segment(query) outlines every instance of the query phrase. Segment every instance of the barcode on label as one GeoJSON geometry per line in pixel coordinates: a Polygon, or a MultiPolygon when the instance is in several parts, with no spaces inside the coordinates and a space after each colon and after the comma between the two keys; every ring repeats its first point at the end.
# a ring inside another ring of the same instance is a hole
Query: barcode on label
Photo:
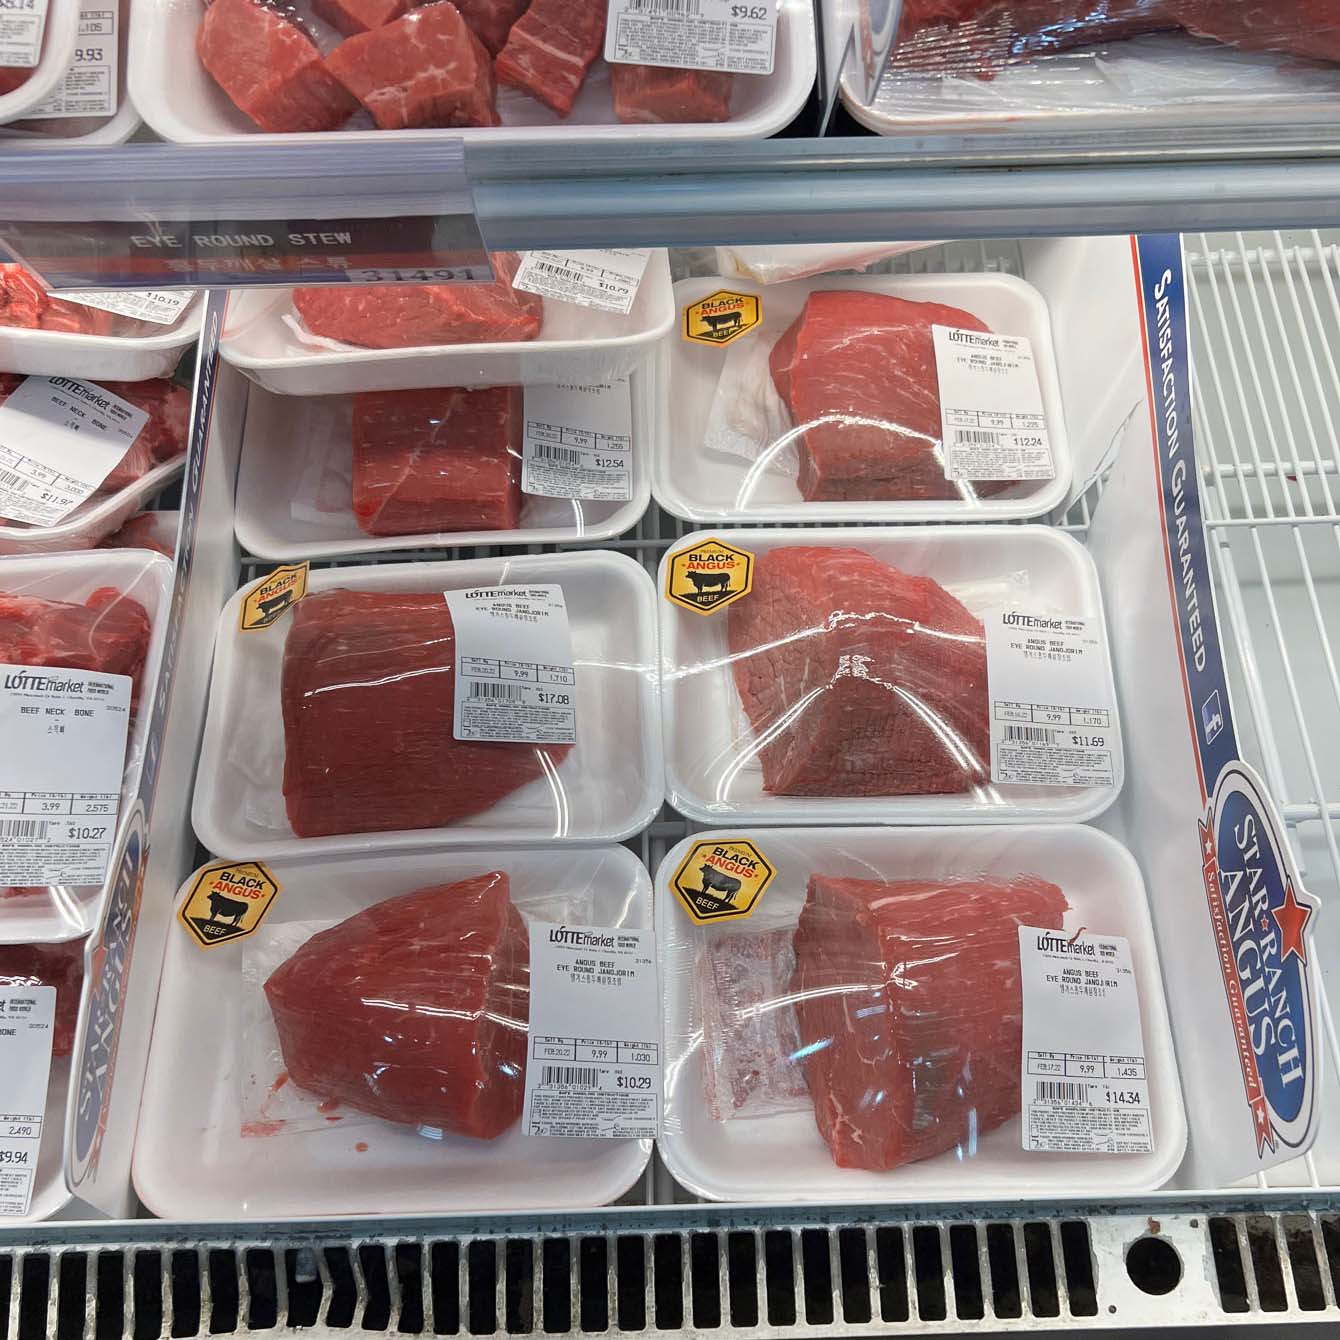
{"type": "Polygon", "coordinates": [[[567,266],[557,265],[542,261],[533,262],[535,268],[547,273],[563,278],[569,278],[573,275],[571,271],[567,266]]]}
{"type": "Polygon", "coordinates": [[[626,12],[648,12],[658,14],[689,15],[697,17],[701,15],[701,0],[627,0],[626,12]]]}
{"type": "Polygon", "coordinates": [[[571,449],[551,446],[547,444],[535,443],[532,447],[532,454],[536,459],[556,461],[563,464],[576,466],[582,464],[582,457],[580,453],[571,449]]]}
{"type": "Polygon", "coordinates": [[[524,699],[526,690],[524,686],[518,685],[472,681],[469,686],[469,698],[490,698],[514,701],[524,699]]]}
{"type": "Polygon", "coordinates": [[[11,839],[33,839],[45,841],[51,825],[48,821],[19,819],[0,821],[0,838],[11,839]]]}
{"type": "Polygon", "coordinates": [[[542,1070],[541,1085],[575,1085],[587,1087],[598,1087],[599,1073],[597,1067],[565,1066],[545,1065],[542,1070]]]}
{"type": "Polygon", "coordinates": [[[1050,745],[1052,741],[1052,732],[1049,728],[1034,726],[1008,725],[1004,728],[1006,741],[1012,741],[1050,745]]]}
{"type": "Polygon", "coordinates": [[[21,489],[28,487],[30,482],[21,476],[8,471],[0,470],[0,485],[10,488],[21,489]]]}
{"type": "Polygon", "coordinates": [[[999,433],[987,430],[967,429],[960,428],[956,430],[957,443],[962,445],[977,446],[996,446],[1001,445],[1001,437],[999,433]]]}
{"type": "Polygon", "coordinates": [[[1035,1102],[1083,1103],[1088,1100],[1088,1088],[1087,1084],[1058,1081],[1040,1081],[1036,1083],[1035,1102]]]}

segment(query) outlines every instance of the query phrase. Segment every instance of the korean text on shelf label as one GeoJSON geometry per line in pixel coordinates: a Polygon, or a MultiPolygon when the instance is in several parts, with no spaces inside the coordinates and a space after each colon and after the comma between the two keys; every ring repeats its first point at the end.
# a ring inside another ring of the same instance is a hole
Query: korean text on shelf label
{"type": "Polygon", "coordinates": [[[61,299],[126,317],[163,325],[173,325],[195,296],[195,290],[145,290],[121,292],[106,290],[57,291],[55,295],[61,299]]]}
{"type": "Polygon", "coordinates": [[[985,616],[991,744],[991,775],[994,782],[1035,785],[1114,786],[1118,740],[1115,708],[1111,695],[1101,619],[1067,617],[1009,609],[992,611],[985,616]]]}
{"type": "Polygon", "coordinates": [[[148,413],[97,385],[66,377],[27,377],[0,406],[0,517],[39,526],[56,525],[97,490],[133,444],[148,419],[148,413]]]}
{"type": "Polygon", "coordinates": [[[1022,1146],[1027,1151],[1103,1153],[1152,1153],[1154,1149],[1150,1097],[1136,983],[1129,944],[1125,938],[1019,926],[1023,1012],[1022,1078],[1023,1109],[1022,1146]]]}
{"type": "Polygon", "coordinates": [[[653,931],[530,923],[530,1028],[524,1104],[524,1131],[531,1136],[654,1139],[658,1133],[661,1095],[659,1012],[655,941],[653,931]]]}
{"type": "Polygon", "coordinates": [[[454,737],[462,740],[568,744],[576,742],[576,682],[567,612],[562,588],[555,584],[453,590],[445,593],[455,632],[454,737]]]}
{"type": "Polygon", "coordinates": [[[115,837],[130,715],[131,679],[127,676],[83,670],[0,664],[0,814],[0,885],[99,886],[105,877],[115,837]]]}
{"type": "Polygon", "coordinates": [[[937,325],[932,327],[941,407],[944,472],[949,481],[1049,480],[1055,477],[1055,468],[1034,355],[1028,338],[969,331],[937,325]]]}
{"type": "Polygon", "coordinates": [[[770,75],[774,67],[779,3],[773,0],[609,0],[605,58],[609,62],[770,75]]]}
{"type": "Polygon", "coordinates": [[[522,490],[529,495],[624,502],[632,497],[631,406],[629,384],[627,380],[591,386],[566,384],[525,386],[524,391],[525,424],[523,443],[522,490]]]}
{"type": "MultiPolygon", "coordinates": [[[[80,19],[73,61],[54,91],[33,110],[25,115],[25,119],[50,119],[66,117],[109,116],[117,112],[119,60],[117,0],[81,0],[80,19]]],[[[68,294],[60,294],[75,301],[83,300],[68,294]]],[[[161,319],[146,315],[143,319],[156,320],[161,319]]],[[[139,313],[124,312],[132,317],[139,313]]]]}
{"type": "Polygon", "coordinates": [[[34,68],[39,61],[48,8],[48,0],[0,0],[0,68],[34,68]]]}
{"type": "Polygon", "coordinates": [[[651,253],[640,248],[566,251],[533,251],[525,253],[512,282],[514,288],[550,299],[627,315],[631,310],[651,253]]]}
{"type": "Polygon", "coordinates": [[[24,1217],[29,1213],[36,1177],[44,1121],[54,1035],[56,988],[48,985],[0,987],[0,1217],[24,1217]]]}

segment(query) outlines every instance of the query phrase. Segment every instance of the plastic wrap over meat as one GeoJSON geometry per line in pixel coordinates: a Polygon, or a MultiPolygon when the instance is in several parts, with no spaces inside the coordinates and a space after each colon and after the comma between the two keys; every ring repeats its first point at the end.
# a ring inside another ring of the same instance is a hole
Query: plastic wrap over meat
{"type": "Polygon", "coordinates": [[[872,242],[828,245],[812,244],[785,246],[736,246],[715,248],[717,272],[724,276],[745,278],[767,285],[841,271],[861,271],[884,260],[911,252],[942,245],[938,242],[872,242]]]}
{"type": "Polygon", "coordinates": [[[101,541],[98,548],[110,548],[149,549],[170,558],[174,557],[180,514],[174,511],[147,511],[134,516],[112,534],[101,541]]]}
{"type": "Polygon", "coordinates": [[[529,941],[525,921],[510,901],[508,876],[497,872],[388,899],[311,938],[266,980],[264,988],[279,1036],[284,1061],[294,1083],[312,1094],[388,1120],[487,1140],[499,1136],[519,1119],[523,1099],[529,1005],[529,941]]]}
{"type": "Polygon", "coordinates": [[[124,316],[62,298],[50,291],[31,273],[16,263],[0,263],[0,326],[64,332],[98,336],[135,337],[160,333],[166,328],[161,325],[124,316]]]}
{"type": "Polygon", "coordinates": [[[73,1048],[78,1019],[84,964],[84,942],[80,940],[58,944],[40,945],[0,944],[0,989],[41,985],[53,986],[57,991],[52,1053],[56,1057],[69,1056],[73,1048]]]}

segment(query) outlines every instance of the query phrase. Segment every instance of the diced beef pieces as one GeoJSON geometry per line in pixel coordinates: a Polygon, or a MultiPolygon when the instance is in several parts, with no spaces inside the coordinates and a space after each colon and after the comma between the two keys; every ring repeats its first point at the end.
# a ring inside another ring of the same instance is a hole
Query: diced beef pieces
{"type": "Polygon", "coordinates": [[[305,597],[294,610],[284,651],[281,692],[286,754],[283,786],[289,823],[299,837],[443,827],[486,810],[522,786],[554,772],[572,746],[467,742],[453,738],[455,634],[447,602],[441,593],[380,593],[337,589],[305,597]]]}
{"type": "Polygon", "coordinates": [[[1333,0],[1239,0],[1231,5],[1219,0],[1161,0],[1169,14],[1193,33],[1248,50],[1273,50],[1322,61],[1340,62],[1340,9],[1333,0]]]}
{"type": "Polygon", "coordinates": [[[198,34],[197,48],[202,64],[236,106],[264,132],[309,132],[336,129],[357,110],[357,101],[328,70],[317,47],[300,29],[277,10],[257,0],[211,0],[198,34]]]}
{"type": "Polygon", "coordinates": [[[837,1166],[884,1171],[950,1151],[968,1163],[977,1154],[979,1139],[1020,1112],[1022,1020],[1018,927],[1060,930],[1068,904],[1060,889],[1036,877],[887,881],[817,876],[812,876],[794,940],[796,968],[792,984],[805,1069],[818,1127],[837,1166]]]}
{"type": "Polygon", "coordinates": [[[77,1027],[83,976],[84,940],[47,945],[0,944],[0,989],[43,985],[54,987],[57,991],[52,1052],[54,1057],[66,1057],[72,1052],[77,1027]]]}
{"type": "Polygon", "coordinates": [[[410,9],[410,0],[313,0],[313,8],[319,17],[346,36],[351,36],[381,27],[403,16],[410,9]]]}
{"type": "Polygon", "coordinates": [[[353,399],[353,512],[361,529],[372,535],[410,535],[452,531],[515,529],[519,523],[522,410],[521,387],[498,387],[473,390],[461,388],[361,393],[353,399]]]}
{"type": "Polygon", "coordinates": [[[316,335],[365,347],[384,348],[527,341],[539,335],[544,311],[542,298],[512,288],[511,282],[521,258],[515,253],[493,253],[491,257],[497,279],[492,283],[421,285],[400,284],[311,286],[293,290],[293,303],[306,328],[316,335]]]}
{"type": "Polygon", "coordinates": [[[511,29],[528,7],[530,0],[457,0],[457,7],[490,54],[496,56],[504,46],[511,29]]]}
{"type": "Polygon", "coordinates": [[[508,876],[497,871],[391,898],[311,937],[267,979],[264,989],[278,1033],[285,1066],[297,1086],[322,1099],[336,1101],[387,1120],[480,1139],[495,1139],[518,1120],[523,1102],[529,1014],[529,938],[525,922],[510,900],[508,876]]]}
{"type": "Polygon", "coordinates": [[[728,72],[668,68],[612,63],[610,69],[616,117],[623,123],[714,123],[728,121],[735,74],[728,72]]]}
{"type": "Polygon", "coordinates": [[[492,126],[498,124],[495,81],[488,53],[452,3],[442,0],[413,10],[387,25],[347,39],[327,58],[328,69],[370,111],[380,128],[492,126]]]}
{"type": "MultiPolygon", "coordinates": [[[[109,335],[115,333],[132,333],[126,329],[118,330],[118,318],[112,313],[61,299],[50,294],[38,279],[17,263],[0,263],[0,326],[61,331],[93,335],[109,335]]],[[[123,320],[120,325],[132,324],[138,328],[142,323],[127,323],[123,320]]]]}
{"type": "Polygon", "coordinates": [[[604,46],[607,0],[534,0],[524,15],[514,24],[495,65],[499,81],[529,94],[562,116],[568,116],[589,69],[604,46]]]}
{"type": "Polygon", "coordinates": [[[987,671],[983,624],[931,578],[906,574],[856,549],[797,546],[779,547],[756,558],[751,594],[729,607],[728,642],[736,687],[756,739],[766,792],[779,795],[854,796],[951,794],[969,791],[989,778],[987,671]]]}

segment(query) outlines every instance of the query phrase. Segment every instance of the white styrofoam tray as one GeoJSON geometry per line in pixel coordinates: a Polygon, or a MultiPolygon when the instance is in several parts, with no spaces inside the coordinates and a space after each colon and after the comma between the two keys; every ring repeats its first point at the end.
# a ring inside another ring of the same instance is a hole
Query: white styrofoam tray
{"type": "MultiPolygon", "coordinates": [[[[150,620],[150,640],[140,680],[140,694],[128,739],[117,831],[127,823],[128,800],[138,787],[150,717],[166,639],[174,575],[173,562],[154,552],[131,549],[6,557],[0,567],[0,594],[81,603],[98,588],[113,587],[143,605],[150,620]]],[[[107,885],[51,888],[46,895],[32,894],[0,899],[0,942],[17,943],[66,941],[87,934],[98,922],[107,885]]]]}
{"type": "Polygon", "coordinates": [[[705,346],[670,334],[660,344],[664,386],[653,452],[653,491],[660,505],[682,519],[706,523],[734,521],[819,521],[906,522],[1025,519],[1044,515],[1065,502],[1071,480],[1071,465],[1048,306],[1042,294],[1026,281],[1007,274],[953,274],[822,276],[766,286],[747,279],[691,278],[673,286],[677,310],[723,288],[759,295],[765,321],[780,335],[800,313],[810,292],[840,290],[883,293],[914,301],[934,301],[960,308],[982,319],[994,333],[1028,337],[1034,353],[1056,474],[1052,480],[1018,482],[1007,496],[969,500],[919,500],[805,501],[792,474],[780,467],[763,469],[743,456],[706,448],[703,437],[726,360],[755,336],[746,335],[724,348],[705,346]]]}
{"type": "MultiPolygon", "coordinates": [[[[1124,774],[1119,736],[1114,758],[1115,786],[1073,787],[992,784],[958,795],[865,797],[776,796],[765,793],[755,742],[737,695],[726,636],[731,607],[706,617],[659,599],[667,799],[686,816],[705,823],[751,820],[771,824],[854,823],[909,824],[1088,820],[1103,812],[1119,795],[1124,774]]],[[[1019,600],[1039,608],[1099,619],[1114,727],[1118,721],[1098,575],[1088,551],[1065,533],[1043,526],[985,525],[966,527],[855,527],[786,529],[735,529],[726,533],[730,543],[758,555],[789,545],[856,548],[906,573],[929,576],[963,601],[975,615],[1019,600]]],[[[669,555],[709,537],[705,533],[684,536],[662,560],[658,590],[664,590],[669,555]]]]}
{"type": "Polygon", "coordinates": [[[113,115],[103,118],[102,124],[85,134],[66,136],[47,135],[37,131],[0,126],[0,145],[5,151],[43,149],[55,147],[97,147],[122,144],[129,140],[143,124],[128,94],[123,93],[119,107],[113,115]]]}
{"type": "Polygon", "coordinates": [[[737,76],[730,120],[719,124],[665,125],[621,124],[615,119],[607,66],[598,59],[567,119],[561,118],[528,95],[500,86],[498,92],[499,127],[264,134],[237,108],[206,72],[196,53],[196,38],[204,8],[199,0],[136,0],[132,13],[129,58],[129,88],[146,122],[165,140],[187,143],[326,143],[379,141],[394,136],[389,142],[460,138],[474,155],[490,147],[580,142],[653,144],[685,141],[758,139],[781,131],[803,108],[813,87],[817,67],[812,0],[782,0],[776,43],[776,64],[771,76],[737,76]]]}
{"type": "Polygon", "coordinates": [[[15,90],[0,96],[0,125],[21,118],[54,92],[74,58],[80,18],[80,0],[50,0],[38,63],[26,81],[15,90]]]}
{"type": "Polygon", "coordinates": [[[690,844],[715,835],[699,832],[679,843],[664,857],[656,876],[657,917],[665,993],[666,1115],[659,1151],[674,1178],[697,1195],[719,1200],[919,1202],[1118,1195],[1154,1190],[1170,1178],[1182,1160],[1187,1131],[1170,1025],[1143,880],[1135,860],[1118,842],[1093,828],[1069,825],[967,828],[730,830],[731,839],[752,839],[778,871],[759,905],[770,929],[796,923],[811,874],[869,879],[1033,874],[1059,885],[1071,906],[1064,928],[1129,938],[1137,983],[1150,1091],[1154,1154],[1134,1155],[1036,1153],[1023,1150],[1018,1116],[982,1137],[974,1158],[951,1152],[884,1172],[837,1167],[809,1110],[757,1118],[711,1119],[703,1098],[701,1026],[693,1011],[694,962],[701,934],[750,933],[750,919],[695,932],[670,888],[670,879],[690,844]]]}
{"type": "Polygon", "coordinates": [[[304,838],[296,837],[286,821],[282,788],[284,745],[280,695],[282,661],[290,616],[261,632],[238,632],[241,590],[225,605],[219,621],[210,697],[192,811],[195,832],[209,850],[240,858],[491,845],[535,844],[560,838],[589,843],[625,841],[653,819],[663,801],[663,765],[658,724],[659,687],[656,671],[655,595],[648,574],[629,557],[603,550],[563,554],[328,569],[310,573],[308,594],[336,588],[392,592],[431,592],[514,583],[556,583],[562,587],[568,612],[577,684],[577,742],[554,773],[523,786],[489,809],[451,827],[304,838]]]}
{"type": "Polygon", "coordinates": [[[101,336],[62,331],[36,330],[0,327],[0,371],[39,376],[74,376],[93,381],[139,381],[172,375],[184,351],[198,340],[204,308],[199,294],[174,325],[145,336],[101,336]]]}
{"type": "MultiPolygon", "coordinates": [[[[321,1129],[243,1137],[242,1085],[257,1077],[267,1088],[274,1076],[250,1076],[237,1026],[219,1028],[221,1018],[238,1023],[247,986],[241,970],[249,939],[203,951],[176,925],[169,932],[134,1154],[133,1177],[137,1192],[154,1213],[167,1218],[221,1220],[298,1215],[401,1214],[575,1208],[602,1205],[619,1198],[641,1175],[650,1155],[651,1141],[527,1137],[518,1124],[492,1142],[453,1135],[429,1140],[412,1128],[354,1113],[321,1129]]],[[[286,922],[336,922],[392,896],[497,870],[508,873],[512,900],[525,916],[574,924],[641,927],[652,925],[651,880],[643,865],[624,847],[548,849],[380,855],[327,862],[294,859],[269,863],[282,890],[258,935],[286,922]]]]}
{"type": "Polygon", "coordinates": [[[653,251],[628,316],[545,299],[543,323],[538,338],[532,341],[374,349],[349,346],[332,349],[303,343],[284,319],[298,320],[289,289],[253,289],[236,292],[229,304],[221,344],[222,357],[274,393],[304,396],[447,386],[481,386],[571,382],[590,384],[630,374],[652,362],[654,343],[671,330],[676,318],[667,252],[653,251]]]}
{"type": "Polygon", "coordinates": [[[448,547],[518,543],[533,544],[608,540],[635,526],[651,501],[647,458],[658,389],[653,371],[630,378],[632,499],[616,502],[523,495],[520,525],[514,530],[467,531],[388,536],[369,536],[357,525],[350,500],[344,511],[294,515],[295,502],[304,492],[309,453],[323,455],[346,476],[352,472],[350,401],[343,397],[305,398],[273,395],[258,386],[249,392],[236,502],[235,525],[239,544],[254,555],[277,561],[386,552],[407,548],[448,547]]]}

